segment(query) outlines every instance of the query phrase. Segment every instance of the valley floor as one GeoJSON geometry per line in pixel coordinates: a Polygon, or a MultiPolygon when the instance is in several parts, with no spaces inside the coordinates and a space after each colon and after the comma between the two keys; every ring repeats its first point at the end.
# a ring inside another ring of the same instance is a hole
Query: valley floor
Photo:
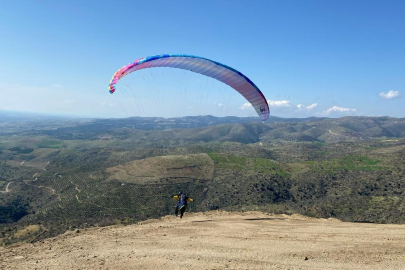
{"type": "Polygon", "coordinates": [[[340,222],[334,219],[317,219],[300,216],[274,215],[257,212],[238,213],[219,211],[202,213],[186,213],[183,219],[167,216],[157,220],[148,220],[136,225],[95,228],[76,231],[69,231],[62,235],[32,244],[26,243],[14,245],[6,248],[0,248],[0,269],[181,269],[401,269],[405,264],[405,225],[390,225],[340,222]]]}

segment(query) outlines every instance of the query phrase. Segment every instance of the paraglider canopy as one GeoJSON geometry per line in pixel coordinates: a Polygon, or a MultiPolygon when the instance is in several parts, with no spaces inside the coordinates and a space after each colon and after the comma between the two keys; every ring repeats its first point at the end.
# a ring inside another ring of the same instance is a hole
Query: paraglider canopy
{"type": "Polygon", "coordinates": [[[144,57],[126,65],[113,74],[109,87],[109,91],[112,95],[116,90],[115,85],[122,78],[132,72],[143,69],[155,67],[169,67],[187,70],[213,78],[228,85],[237,91],[249,101],[263,121],[269,117],[270,110],[266,99],[257,86],[247,77],[240,72],[230,67],[215,61],[201,57],[192,55],[176,54],[164,54],[154,56],[144,57]]]}

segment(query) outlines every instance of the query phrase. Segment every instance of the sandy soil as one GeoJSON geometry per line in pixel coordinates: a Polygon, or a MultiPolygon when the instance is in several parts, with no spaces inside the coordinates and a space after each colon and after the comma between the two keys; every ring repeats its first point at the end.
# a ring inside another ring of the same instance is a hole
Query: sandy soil
{"type": "Polygon", "coordinates": [[[149,220],[136,225],[107,227],[67,232],[62,235],[33,244],[24,243],[5,248],[0,248],[0,269],[405,269],[405,225],[383,225],[340,222],[336,220],[314,219],[296,215],[291,216],[266,214],[258,212],[234,213],[215,211],[195,214],[187,213],[183,219],[167,216],[157,220],[149,220]]]}

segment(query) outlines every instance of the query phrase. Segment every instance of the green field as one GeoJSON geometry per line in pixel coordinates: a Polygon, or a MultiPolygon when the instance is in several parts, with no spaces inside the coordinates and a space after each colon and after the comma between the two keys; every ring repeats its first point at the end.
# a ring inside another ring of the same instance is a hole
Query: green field
{"type": "Polygon", "coordinates": [[[282,169],[280,167],[276,162],[271,160],[258,158],[255,158],[254,161],[254,170],[255,170],[262,173],[271,174],[277,174],[283,177],[288,177],[289,175],[289,173],[282,169]]]}
{"type": "Polygon", "coordinates": [[[47,139],[43,140],[36,146],[39,148],[54,148],[58,149],[62,143],[62,142],[58,140],[54,140],[47,139]]]}
{"type": "Polygon", "coordinates": [[[385,166],[376,166],[382,161],[374,159],[371,159],[365,156],[354,156],[350,155],[345,157],[336,159],[332,159],[323,161],[310,161],[304,162],[309,166],[311,170],[319,171],[320,170],[332,172],[341,170],[352,171],[357,171],[364,170],[371,171],[384,170],[388,168],[385,166]]]}
{"type": "Polygon", "coordinates": [[[236,169],[238,170],[247,169],[246,164],[247,166],[247,161],[248,159],[246,157],[230,155],[214,153],[208,153],[208,154],[214,162],[215,166],[215,168],[220,169],[236,169]]]}

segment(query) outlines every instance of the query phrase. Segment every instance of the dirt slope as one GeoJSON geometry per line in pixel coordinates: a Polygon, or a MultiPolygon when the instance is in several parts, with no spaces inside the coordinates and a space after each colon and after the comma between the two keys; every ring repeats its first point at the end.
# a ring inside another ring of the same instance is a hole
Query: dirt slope
{"type": "Polygon", "coordinates": [[[214,162],[207,154],[203,153],[202,154],[176,155],[153,157],[139,160],[135,160],[125,164],[112,167],[107,169],[106,172],[111,173],[109,180],[117,180],[122,182],[143,184],[160,183],[164,183],[167,178],[175,179],[175,182],[186,182],[192,179],[205,180],[207,181],[212,179],[214,168],[214,162]]]}
{"type": "Polygon", "coordinates": [[[168,215],[160,220],[149,220],[137,225],[96,228],[76,232],[71,230],[63,235],[33,244],[21,244],[6,248],[0,248],[0,269],[274,269],[404,269],[405,261],[405,225],[385,225],[350,223],[345,223],[334,220],[313,219],[300,216],[271,215],[258,212],[241,213],[215,212],[188,214],[181,220],[168,215]]]}

